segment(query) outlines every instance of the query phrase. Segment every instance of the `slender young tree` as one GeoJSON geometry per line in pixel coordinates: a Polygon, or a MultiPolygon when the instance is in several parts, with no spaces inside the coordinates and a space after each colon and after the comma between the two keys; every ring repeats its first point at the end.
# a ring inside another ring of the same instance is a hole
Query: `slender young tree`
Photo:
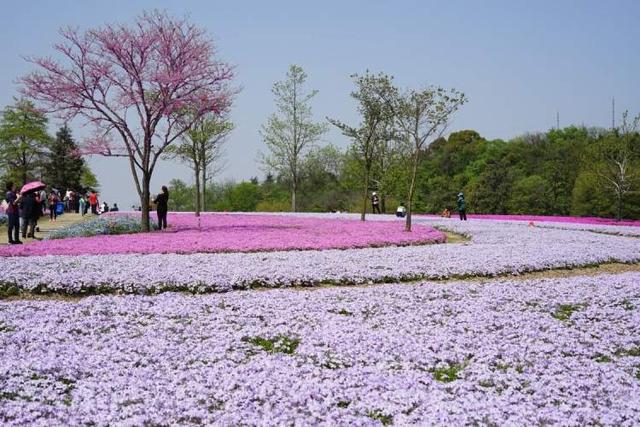
{"type": "Polygon", "coordinates": [[[284,81],[276,82],[271,90],[275,98],[277,113],[272,115],[262,127],[261,135],[269,151],[267,155],[261,155],[261,160],[266,167],[287,178],[290,182],[291,202],[291,209],[294,213],[297,209],[296,197],[300,178],[300,167],[308,151],[326,130],[326,125],[313,122],[310,101],[318,93],[317,89],[306,93],[303,89],[307,76],[303,69],[296,65],[291,65],[284,81]]]}
{"type": "Polygon", "coordinates": [[[353,150],[356,154],[362,169],[362,202],[361,221],[365,221],[366,213],[369,197],[369,190],[372,176],[372,170],[378,156],[383,154],[383,145],[391,136],[389,129],[392,119],[392,110],[384,100],[390,96],[383,92],[390,87],[390,78],[384,74],[373,75],[368,72],[361,76],[356,74],[352,75],[356,88],[350,95],[358,102],[358,111],[361,116],[361,121],[358,127],[353,127],[335,119],[327,118],[328,121],[342,131],[342,133],[353,141],[353,150]]]}
{"type": "Polygon", "coordinates": [[[464,94],[454,89],[446,90],[440,87],[430,87],[420,90],[412,89],[402,92],[389,81],[389,86],[379,93],[380,97],[386,101],[393,114],[398,131],[405,140],[413,146],[410,164],[410,176],[406,204],[407,211],[405,229],[411,232],[412,220],[412,204],[414,197],[417,173],[423,152],[431,143],[443,134],[452,116],[467,100],[464,94]]]}
{"type": "Polygon", "coordinates": [[[182,137],[179,144],[175,144],[167,148],[166,157],[177,159],[189,166],[194,171],[195,183],[195,212],[196,216],[200,215],[201,210],[206,210],[206,203],[205,194],[207,182],[221,169],[220,161],[223,153],[222,149],[224,141],[235,126],[225,117],[214,114],[210,114],[197,122],[182,137]]]}
{"type": "Polygon", "coordinates": [[[42,177],[42,168],[45,155],[48,151],[51,139],[47,132],[47,118],[41,111],[37,110],[32,102],[24,99],[16,100],[15,106],[8,106],[3,113],[0,123],[0,166],[11,180],[20,181],[24,184],[31,180],[42,177]]]}
{"type": "Polygon", "coordinates": [[[638,131],[640,124],[640,114],[629,121],[628,110],[622,114],[622,124],[619,128],[615,128],[596,145],[598,161],[594,165],[594,170],[601,186],[604,190],[612,193],[615,201],[616,219],[622,220],[625,197],[631,193],[640,180],[640,171],[638,167],[638,152],[640,151],[637,147],[633,147],[634,139],[638,137],[638,131]]]}
{"type": "Polygon", "coordinates": [[[141,201],[143,230],[149,230],[150,183],[157,161],[169,145],[178,139],[202,117],[210,113],[219,114],[229,109],[232,92],[228,85],[233,76],[232,68],[216,58],[213,43],[204,31],[186,20],[173,18],[162,12],[156,11],[139,16],[133,25],[108,25],[81,33],[73,29],[60,30],[64,42],[54,45],[61,62],[49,58],[31,59],[37,70],[22,78],[25,94],[41,103],[48,111],[57,113],[67,120],[78,118],[97,127],[96,137],[85,142],[83,152],[108,156],[122,156],[128,158],[132,176],[141,201]]]}

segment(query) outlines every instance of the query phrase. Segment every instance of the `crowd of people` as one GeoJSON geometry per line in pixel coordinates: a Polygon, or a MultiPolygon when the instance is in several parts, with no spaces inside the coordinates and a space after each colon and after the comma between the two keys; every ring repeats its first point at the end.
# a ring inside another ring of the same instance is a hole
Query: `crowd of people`
{"type": "MultiPolygon", "coordinates": [[[[98,215],[108,212],[118,212],[119,208],[116,202],[110,207],[106,201],[100,202],[98,194],[94,189],[86,193],[67,190],[63,195],[59,190],[51,188],[48,192],[43,188],[18,192],[16,186],[13,182],[7,182],[6,191],[2,206],[7,216],[8,234],[8,243],[13,244],[23,244],[21,238],[36,238],[35,233],[39,231],[38,222],[41,218],[49,215],[49,222],[56,222],[59,215],[63,213],[77,213],[83,216],[89,214],[98,215]]],[[[167,229],[167,220],[169,193],[167,186],[162,186],[161,191],[153,200],[157,214],[159,229],[167,229]]],[[[142,209],[132,206],[133,210],[139,211],[142,209]]]]}
{"type": "Polygon", "coordinates": [[[42,207],[45,203],[41,192],[31,191],[21,194],[17,193],[15,184],[9,181],[6,186],[6,193],[3,205],[6,214],[8,218],[8,242],[11,244],[22,244],[21,238],[34,238],[37,227],[37,222],[43,211],[42,207]]]}
{"type": "Polygon", "coordinates": [[[18,192],[13,182],[7,182],[6,191],[2,204],[8,220],[8,243],[13,244],[22,244],[21,238],[36,238],[35,233],[39,231],[38,222],[43,217],[49,216],[49,222],[56,222],[59,215],[63,213],[74,213],[86,215],[90,212],[96,216],[104,212],[120,210],[115,202],[110,209],[105,201],[100,206],[97,192],[93,190],[85,193],[68,190],[63,195],[61,191],[51,188],[48,192],[43,188],[37,188],[33,190],[18,192]]]}

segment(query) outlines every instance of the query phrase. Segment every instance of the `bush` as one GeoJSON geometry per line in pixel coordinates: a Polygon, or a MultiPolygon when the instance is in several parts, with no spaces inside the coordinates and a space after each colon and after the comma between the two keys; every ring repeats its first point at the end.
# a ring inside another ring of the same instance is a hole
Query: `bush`
{"type": "MultiPolygon", "coordinates": [[[[139,217],[123,215],[114,216],[110,215],[108,216],[98,217],[87,221],[76,223],[54,231],[49,234],[45,239],[61,239],[73,237],[87,237],[99,235],[107,235],[130,234],[138,233],[142,231],[141,221],[139,217]]],[[[158,229],[157,223],[151,220],[151,226],[154,230],[158,229]]]]}

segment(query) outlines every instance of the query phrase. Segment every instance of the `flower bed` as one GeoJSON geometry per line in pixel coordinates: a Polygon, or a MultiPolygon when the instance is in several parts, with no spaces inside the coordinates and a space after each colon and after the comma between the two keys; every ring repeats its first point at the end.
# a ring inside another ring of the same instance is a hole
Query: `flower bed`
{"type": "Polygon", "coordinates": [[[306,292],[283,290],[199,296],[168,294],[153,297],[131,296],[99,296],[76,301],[0,301],[0,423],[15,425],[182,425],[186,424],[221,425],[382,425],[635,425],[640,419],[640,311],[639,273],[621,275],[549,280],[406,284],[356,288],[327,288],[306,292]]]}
{"type": "MultiPolygon", "coordinates": [[[[89,237],[103,235],[110,235],[131,234],[138,233],[142,231],[140,215],[104,215],[102,216],[93,218],[88,220],[75,223],[53,231],[46,236],[45,240],[50,240],[65,239],[77,237],[89,237]]],[[[152,227],[157,230],[157,224],[151,220],[152,227]]]]}
{"type": "Polygon", "coordinates": [[[43,241],[21,246],[0,247],[0,256],[69,255],[146,254],[164,253],[183,254],[218,252],[255,252],[259,251],[339,249],[434,243],[440,243],[446,240],[445,234],[425,225],[417,225],[412,233],[404,232],[403,224],[386,221],[371,221],[363,222],[348,220],[320,218],[304,218],[291,216],[216,214],[206,214],[198,218],[191,214],[170,214],[168,220],[172,228],[158,232],[130,235],[100,236],[43,241]]]}
{"type": "MultiPolygon", "coordinates": [[[[8,273],[0,281],[2,287],[16,291],[55,292],[72,294],[98,292],[148,293],[175,290],[194,292],[212,292],[251,288],[256,286],[271,287],[307,286],[326,284],[360,284],[422,279],[511,274],[557,268],[569,268],[611,262],[640,262],[640,242],[637,238],[617,236],[578,230],[532,227],[519,222],[471,221],[466,222],[435,219],[419,219],[429,227],[443,227],[471,237],[470,243],[316,251],[200,254],[124,254],[104,255],[7,257],[1,260],[8,273]]],[[[388,221],[390,226],[402,227],[401,222],[388,221]]],[[[167,233],[172,236],[180,233],[167,233]]]]}

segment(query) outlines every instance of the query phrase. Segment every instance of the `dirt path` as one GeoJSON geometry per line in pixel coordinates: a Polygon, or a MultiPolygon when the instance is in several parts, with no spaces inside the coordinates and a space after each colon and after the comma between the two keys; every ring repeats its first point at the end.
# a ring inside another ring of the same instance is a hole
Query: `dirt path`
{"type": "MultiPolygon", "coordinates": [[[[85,215],[84,217],[79,214],[71,213],[66,213],[57,217],[56,222],[50,222],[48,216],[41,217],[38,221],[38,226],[40,231],[35,233],[36,240],[39,240],[43,238],[52,231],[93,217],[91,214],[85,215]]],[[[8,244],[7,226],[0,226],[0,244],[8,244]]],[[[34,239],[21,237],[21,240],[25,243],[29,243],[34,241],[34,239]]]]}

